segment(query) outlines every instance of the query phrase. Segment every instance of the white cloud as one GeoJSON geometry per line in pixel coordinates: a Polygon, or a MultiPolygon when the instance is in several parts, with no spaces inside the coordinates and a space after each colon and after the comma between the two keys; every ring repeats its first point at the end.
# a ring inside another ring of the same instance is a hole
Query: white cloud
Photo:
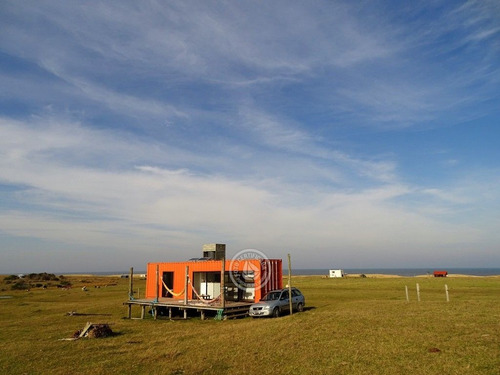
{"type": "MultiPolygon", "coordinates": [[[[447,222],[422,211],[415,211],[397,200],[415,193],[413,188],[393,183],[377,188],[346,190],[331,188],[318,191],[314,184],[297,187],[284,181],[276,180],[249,181],[244,178],[194,174],[187,169],[168,169],[146,164],[133,166],[133,157],[125,167],[104,169],[99,165],[90,166],[87,162],[90,155],[102,153],[111,144],[110,158],[119,159],[126,155],[128,150],[142,149],[142,159],[154,160],[157,154],[143,149],[139,142],[104,131],[92,131],[73,124],[36,128],[4,118],[1,123],[3,156],[0,165],[0,181],[24,187],[11,195],[24,204],[24,208],[5,210],[0,216],[0,226],[5,234],[73,245],[129,251],[137,247],[149,253],[174,242],[185,252],[190,252],[180,243],[203,243],[215,238],[231,243],[234,248],[259,247],[277,254],[283,249],[306,249],[314,246],[325,258],[331,246],[345,248],[339,252],[345,255],[352,247],[369,252],[385,250],[396,253],[403,243],[411,242],[412,248],[436,245],[447,246],[478,241],[481,229],[447,222]],[[70,155],[76,149],[85,150],[78,163],[67,163],[60,155],[70,155]],[[310,199],[309,187],[314,189],[314,200],[310,199]]],[[[430,189],[423,191],[441,200],[452,201],[444,192],[430,189]]],[[[297,255],[302,262],[308,262],[304,255],[297,255]]],[[[112,160],[109,165],[120,164],[112,160]]]]}
{"type": "MultiPolygon", "coordinates": [[[[411,23],[397,20],[407,13],[419,14],[421,4],[384,13],[377,9],[362,9],[345,2],[322,2],[315,6],[283,3],[270,3],[257,7],[253,4],[185,3],[167,3],[148,1],[139,5],[133,2],[100,3],[93,7],[67,2],[8,6],[5,12],[17,21],[6,23],[7,34],[16,38],[4,38],[3,44],[6,51],[41,66],[73,86],[72,98],[82,96],[105,105],[112,112],[145,119],[165,117],[164,121],[178,117],[185,118],[197,109],[196,88],[190,102],[183,101],[181,107],[167,90],[174,84],[211,85],[217,82],[216,94],[221,96],[220,100],[238,106],[243,93],[225,92],[224,82],[233,88],[243,84],[251,91],[246,94],[256,98],[260,90],[274,83],[299,85],[314,76],[322,84],[311,95],[324,105],[336,111],[347,112],[367,125],[379,127],[406,127],[439,119],[443,112],[458,119],[475,118],[483,114],[473,104],[496,95],[488,86],[478,88],[484,81],[499,80],[498,69],[492,69],[499,45],[486,36],[494,34],[494,3],[469,2],[457,10],[441,13],[430,19],[415,18],[411,23]],[[447,56],[451,50],[461,48],[467,39],[488,39],[488,48],[471,51],[460,58],[447,56]],[[133,87],[144,80],[157,83],[165,89],[133,95],[133,87]],[[449,49],[445,54],[441,40],[449,38],[449,49]],[[438,65],[430,58],[437,54],[442,54],[438,65]],[[467,94],[468,87],[475,87],[473,96],[467,94]],[[39,30],[35,39],[30,29],[39,30]],[[448,38],[452,32],[457,32],[458,37],[448,38]],[[319,94],[325,90],[328,94],[324,98],[319,94]],[[470,111],[461,110],[466,105],[470,111]]],[[[61,102],[68,93],[68,87],[61,88],[61,102]]]]}
{"type": "MultiPolygon", "coordinates": [[[[496,2],[469,2],[460,8],[434,6],[413,4],[380,9],[368,3],[361,7],[351,2],[327,1],[312,4],[219,2],[151,2],[102,2],[91,5],[68,1],[43,3],[6,2],[2,9],[0,41],[5,58],[0,78],[4,93],[0,95],[0,176],[1,202],[0,229],[22,248],[23,238],[39,238],[41,247],[64,243],[72,248],[109,248],[112,255],[136,248],[155,254],[163,245],[186,251],[194,244],[222,240],[235,247],[262,247],[278,254],[285,249],[299,249],[303,265],[314,248],[320,260],[329,259],[333,251],[347,261],[350,253],[366,255],[368,265],[381,253],[404,264],[405,253],[422,251],[431,260],[433,245],[448,255],[479,243],[491,250],[496,238],[494,206],[498,200],[494,172],[483,170],[474,175],[466,169],[468,157],[452,150],[440,165],[455,174],[413,187],[403,178],[416,172],[405,168],[401,151],[390,142],[403,142],[391,132],[414,127],[453,126],[458,122],[496,113],[499,80],[496,2]],[[372,128],[374,141],[368,140],[367,128],[372,128]]],[[[450,150],[453,144],[435,146],[450,150]]],[[[427,181],[416,176],[412,181],[427,181]]]]}

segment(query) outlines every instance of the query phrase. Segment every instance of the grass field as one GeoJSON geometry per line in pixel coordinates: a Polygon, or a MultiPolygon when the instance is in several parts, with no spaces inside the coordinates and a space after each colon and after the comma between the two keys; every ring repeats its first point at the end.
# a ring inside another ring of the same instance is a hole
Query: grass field
{"type": "MultiPolygon", "coordinates": [[[[128,311],[122,304],[127,298],[128,280],[117,277],[68,276],[74,287],[66,291],[53,287],[14,291],[0,282],[0,374],[411,374],[500,374],[500,277],[466,278],[358,278],[328,279],[320,277],[293,277],[293,284],[305,294],[308,309],[302,313],[275,319],[241,319],[221,321],[192,318],[186,321],[159,319],[132,320],[124,319],[128,311]],[[87,321],[98,323],[110,323],[115,336],[97,339],[84,338],[76,341],[61,341],[84,327],[87,321]],[[420,285],[421,301],[417,303],[415,288],[417,281],[420,285]],[[450,302],[446,303],[444,284],[449,286],[450,302]],[[410,302],[405,301],[405,284],[410,289],[410,302]],[[72,311],[88,315],[67,316],[72,311]],[[82,285],[89,287],[87,293],[81,290],[82,285]]],[[[143,293],[146,282],[135,280],[135,289],[143,293]]],[[[133,311],[134,316],[140,315],[138,309],[133,311]]]]}

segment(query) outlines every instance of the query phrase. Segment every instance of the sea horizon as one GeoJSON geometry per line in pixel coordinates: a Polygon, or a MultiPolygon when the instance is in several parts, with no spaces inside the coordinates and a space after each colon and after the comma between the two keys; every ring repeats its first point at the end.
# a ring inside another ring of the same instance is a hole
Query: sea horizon
{"type": "MultiPolygon", "coordinates": [[[[345,275],[354,274],[382,274],[404,276],[416,276],[429,274],[432,275],[435,270],[442,270],[446,271],[450,274],[460,274],[474,276],[491,276],[500,275],[500,268],[493,267],[485,268],[441,267],[433,268],[336,268],[338,269],[342,269],[345,275]]],[[[292,275],[300,276],[301,275],[328,275],[330,269],[297,269],[292,271],[292,275]]],[[[289,272],[284,270],[284,274],[289,272]]]]}
{"type": "MultiPolygon", "coordinates": [[[[474,276],[493,276],[500,275],[500,267],[490,267],[486,268],[476,267],[472,268],[458,267],[431,267],[427,268],[336,268],[343,270],[344,274],[382,274],[404,276],[409,276],[407,277],[430,274],[431,276],[435,270],[442,270],[446,271],[450,274],[460,274],[474,276]]],[[[328,275],[331,268],[298,268],[296,269],[292,269],[292,275],[295,276],[320,275],[328,275]]],[[[69,275],[86,274],[99,276],[120,275],[129,275],[129,270],[125,271],[97,271],[93,272],[89,271],[73,272],[68,272],[56,273],[59,274],[69,275]]],[[[134,275],[146,274],[146,270],[134,270],[134,275]]],[[[288,271],[285,267],[283,270],[283,275],[287,275],[288,271]]]]}

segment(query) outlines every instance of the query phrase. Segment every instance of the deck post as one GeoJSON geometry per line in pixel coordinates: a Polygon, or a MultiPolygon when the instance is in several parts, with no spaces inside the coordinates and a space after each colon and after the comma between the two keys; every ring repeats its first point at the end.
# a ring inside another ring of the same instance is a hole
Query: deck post
{"type": "Polygon", "coordinates": [[[155,302],[158,302],[159,298],[159,266],[157,263],[156,268],[156,297],[155,302]]]}
{"type": "Polygon", "coordinates": [[[221,300],[221,305],[222,309],[225,309],[225,256],[223,256],[221,260],[222,264],[221,265],[221,279],[220,286],[221,292],[220,290],[221,300]]]}
{"type": "Polygon", "coordinates": [[[203,310],[201,310],[200,314],[201,312],[201,320],[205,320],[205,311],[203,310]]]}
{"type": "Polygon", "coordinates": [[[141,319],[144,319],[145,317],[145,315],[146,305],[141,305],[141,319]]]}
{"type": "Polygon", "coordinates": [[[169,313],[169,319],[173,318],[172,317],[172,309],[170,306],[169,308],[168,311],[169,309],[168,315],[169,313]]]}
{"type": "Polygon", "coordinates": [[[294,314],[293,313],[293,309],[291,285],[291,257],[289,253],[288,256],[288,285],[289,299],[289,303],[290,315],[294,314]]]}
{"type": "Polygon", "coordinates": [[[188,303],[188,292],[189,274],[189,266],[186,266],[185,269],[185,281],[184,298],[184,305],[187,305],[188,303]]]}
{"type": "Polygon", "coordinates": [[[129,284],[129,300],[133,300],[134,299],[133,284],[133,267],[130,267],[129,284]]]}
{"type": "Polygon", "coordinates": [[[187,320],[187,309],[184,309],[184,319],[187,320]]]}
{"type": "Polygon", "coordinates": [[[131,312],[132,308],[131,304],[128,304],[128,318],[131,319],[132,311],[131,312]]]}

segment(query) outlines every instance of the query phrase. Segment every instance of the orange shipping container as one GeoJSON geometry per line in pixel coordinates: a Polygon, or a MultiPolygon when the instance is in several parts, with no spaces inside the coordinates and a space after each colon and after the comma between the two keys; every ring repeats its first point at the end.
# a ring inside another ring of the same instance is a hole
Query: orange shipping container
{"type": "MultiPolygon", "coordinates": [[[[185,299],[186,267],[188,268],[188,281],[187,296],[188,300],[197,299],[197,295],[205,299],[214,299],[220,296],[221,273],[222,261],[218,260],[196,260],[196,261],[161,263],[147,263],[147,278],[146,299],[170,298],[180,300],[185,299]]],[[[226,260],[224,281],[225,289],[225,299],[229,301],[246,301],[251,302],[258,301],[271,290],[282,288],[282,259],[247,259],[245,260],[226,260]]]]}

